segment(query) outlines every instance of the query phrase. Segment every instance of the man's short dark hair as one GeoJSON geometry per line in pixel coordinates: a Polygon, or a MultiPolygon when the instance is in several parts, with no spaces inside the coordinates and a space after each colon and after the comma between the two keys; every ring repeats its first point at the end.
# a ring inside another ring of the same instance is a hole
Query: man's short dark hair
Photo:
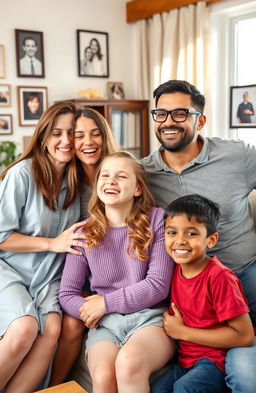
{"type": "Polygon", "coordinates": [[[166,94],[174,93],[178,92],[192,96],[191,97],[191,101],[193,105],[196,109],[202,113],[204,112],[205,102],[205,98],[200,92],[197,88],[188,82],[183,80],[170,80],[160,85],[154,90],[153,95],[153,96],[155,100],[155,105],[157,106],[158,101],[161,95],[166,94]]]}
{"type": "Polygon", "coordinates": [[[23,40],[23,44],[21,45],[25,46],[26,45],[26,41],[29,40],[33,40],[35,44],[35,46],[39,46],[37,45],[37,41],[34,37],[30,36],[26,36],[23,40]]]}
{"type": "Polygon", "coordinates": [[[179,198],[173,201],[166,209],[164,215],[165,224],[168,217],[174,217],[181,214],[186,214],[186,215],[190,221],[193,216],[198,222],[206,224],[207,233],[207,237],[217,231],[220,214],[219,208],[217,204],[209,199],[197,194],[191,194],[179,198]]]}

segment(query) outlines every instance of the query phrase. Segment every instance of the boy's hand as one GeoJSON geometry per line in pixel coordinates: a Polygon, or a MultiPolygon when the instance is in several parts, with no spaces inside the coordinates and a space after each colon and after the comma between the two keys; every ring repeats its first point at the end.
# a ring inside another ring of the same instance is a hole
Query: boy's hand
{"type": "Polygon", "coordinates": [[[173,302],[171,306],[173,310],[174,314],[173,316],[168,313],[170,312],[164,312],[163,323],[166,334],[174,339],[182,339],[182,329],[185,327],[182,316],[177,307],[173,302]]]}

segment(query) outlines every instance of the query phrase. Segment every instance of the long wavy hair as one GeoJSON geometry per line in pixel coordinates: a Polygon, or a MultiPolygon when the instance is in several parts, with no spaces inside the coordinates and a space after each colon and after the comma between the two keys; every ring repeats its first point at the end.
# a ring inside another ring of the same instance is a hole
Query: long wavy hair
{"type": "Polygon", "coordinates": [[[98,58],[100,60],[102,59],[103,55],[101,52],[101,47],[98,39],[96,38],[92,38],[90,41],[89,45],[91,48],[91,45],[93,41],[96,42],[98,49],[98,50],[95,54],[98,58]]]}
{"type": "MultiPolygon", "coordinates": [[[[104,117],[97,111],[89,107],[85,107],[85,108],[77,110],[75,114],[75,122],[81,117],[85,117],[91,119],[95,122],[101,133],[103,141],[102,150],[102,154],[99,162],[100,163],[104,157],[120,150],[117,144],[114,139],[112,131],[108,123],[104,117]]],[[[76,163],[78,174],[79,179],[84,179],[87,184],[89,181],[87,178],[86,172],[82,165],[81,161],[76,157],[76,163]]]]}
{"type": "Polygon", "coordinates": [[[132,167],[133,167],[137,182],[141,189],[141,195],[134,197],[134,203],[132,208],[126,219],[126,223],[129,233],[129,244],[127,252],[131,256],[135,255],[142,261],[148,260],[148,248],[152,241],[154,236],[150,224],[150,213],[154,205],[154,199],[148,188],[146,180],[146,173],[141,163],[131,153],[124,151],[118,151],[104,158],[102,162],[99,166],[95,177],[95,181],[92,195],[88,207],[90,218],[84,226],[83,230],[86,236],[86,247],[90,248],[94,246],[99,246],[101,241],[108,231],[108,221],[105,212],[105,205],[99,198],[97,194],[97,182],[103,165],[106,160],[113,158],[125,158],[129,160],[132,167]]]}
{"type": "MultiPolygon", "coordinates": [[[[53,211],[57,210],[55,197],[56,189],[56,172],[49,158],[47,147],[47,143],[55,124],[56,120],[59,115],[68,114],[70,113],[75,115],[76,107],[72,102],[64,101],[55,104],[48,108],[42,115],[37,125],[31,140],[24,153],[15,161],[5,169],[0,178],[1,181],[10,169],[20,161],[31,158],[32,160],[32,169],[37,188],[39,192],[42,192],[44,200],[49,209],[53,211]]],[[[77,174],[75,161],[75,157],[67,164],[65,172],[67,178],[68,190],[63,208],[67,209],[75,199],[77,192],[77,174]]]]}

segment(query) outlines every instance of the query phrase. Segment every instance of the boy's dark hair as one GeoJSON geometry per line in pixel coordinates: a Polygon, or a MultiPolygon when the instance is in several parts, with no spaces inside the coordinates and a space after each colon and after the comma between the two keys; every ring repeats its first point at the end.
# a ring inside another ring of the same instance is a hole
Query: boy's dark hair
{"type": "Polygon", "coordinates": [[[217,204],[210,200],[200,195],[196,194],[191,194],[179,198],[173,201],[166,209],[164,213],[164,222],[166,223],[167,217],[174,217],[181,214],[186,214],[186,215],[190,221],[193,216],[198,222],[206,224],[207,236],[209,236],[215,232],[217,232],[217,230],[220,214],[219,208],[217,204]]]}
{"type": "Polygon", "coordinates": [[[158,101],[161,95],[166,94],[174,93],[178,92],[186,94],[191,96],[191,101],[194,107],[203,114],[205,105],[205,98],[200,92],[197,88],[188,82],[183,80],[170,80],[160,85],[154,90],[153,95],[153,96],[155,100],[155,105],[157,106],[158,101]]]}

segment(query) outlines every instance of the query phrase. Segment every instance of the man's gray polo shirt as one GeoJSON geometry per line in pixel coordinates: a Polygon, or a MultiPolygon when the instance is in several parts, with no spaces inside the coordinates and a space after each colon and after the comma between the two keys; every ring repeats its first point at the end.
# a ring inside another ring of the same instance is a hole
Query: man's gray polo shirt
{"type": "Polygon", "coordinates": [[[254,146],[246,145],[242,141],[228,140],[217,138],[203,138],[199,136],[204,142],[203,147],[199,155],[185,167],[182,172],[178,173],[171,169],[163,162],[160,152],[162,147],[143,159],[142,162],[148,174],[149,185],[156,198],[157,205],[166,208],[170,202],[181,196],[196,193],[213,200],[219,205],[221,215],[219,227],[219,242],[208,254],[215,255],[228,267],[237,273],[241,271],[256,259],[256,236],[254,228],[250,203],[248,195],[256,186],[256,151],[254,146]]]}

